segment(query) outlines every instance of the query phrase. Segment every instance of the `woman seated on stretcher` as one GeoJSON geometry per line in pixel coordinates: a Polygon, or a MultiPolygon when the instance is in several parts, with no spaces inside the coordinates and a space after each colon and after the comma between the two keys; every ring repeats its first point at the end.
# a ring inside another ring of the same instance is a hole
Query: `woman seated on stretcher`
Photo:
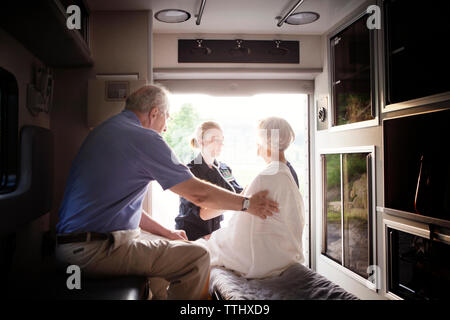
{"type": "Polygon", "coordinates": [[[243,194],[249,196],[261,190],[269,190],[268,197],[279,203],[280,212],[276,213],[264,220],[253,215],[246,214],[238,211],[234,212],[228,226],[213,232],[209,240],[199,239],[198,243],[205,245],[210,253],[211,261],[211,266],[221,266],[234,271],[246,278],[261,278],[280,274],[292,264],[304,262],[302,243],[302,236],[304,224],[304,206],[302,197],[285,158],[284,152],[293,141],[295,137],[292,128],[286,120],[280,118],[270,117],[259,122],[258,129],[258,156],[262,157],[267,164],[266,168],[257,175],[243,194]]]}

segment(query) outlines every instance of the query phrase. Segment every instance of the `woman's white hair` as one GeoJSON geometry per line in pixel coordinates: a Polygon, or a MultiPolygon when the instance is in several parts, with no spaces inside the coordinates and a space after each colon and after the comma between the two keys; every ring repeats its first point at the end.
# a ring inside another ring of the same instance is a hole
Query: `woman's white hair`
{"type": "Polygon", "coordinates": [[[291,126],[285,119],[277,117],[269,117],[259,121],[258,126],[258,136],[262,145],[266,148],[274,150],[274,147],[280,151],[286,150],[289,146],[295,139],[295,134],[291,126]]]}
{"type": "Polygon", "coordinates": [[[146,113],[150,112],[152,108],[157,107],[162,111],[167,111],[169,104],[168,96],[169,92],[161,86],[157,85],[146,85],[128,96],[126,102],[125,109],[136,111],[142,113],[146,113]]]}

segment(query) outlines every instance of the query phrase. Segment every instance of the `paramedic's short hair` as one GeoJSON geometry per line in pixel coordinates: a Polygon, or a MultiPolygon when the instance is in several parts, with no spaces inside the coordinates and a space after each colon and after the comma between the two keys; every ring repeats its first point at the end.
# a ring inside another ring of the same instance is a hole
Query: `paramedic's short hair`
{"type": "Polygon", "coordinates": [[[273,141],[273,145],[278,146],[279,151],[283,151],[287,149],[292,142],[293,142],[295,138],[295,134],[291,126],[285,119],[276,117],[270,117],[259,121],[258,126],[258,133],[260,140],[265,147],[269,149],[272,143],[271,138],[278,136],[278,141],[273,141]],[[276,131],[272,133],[272,130],[276,130],[276,131]]]}
{"type": "Polygon", "coordinates": [[[156,85],[147,85],[130,94],[127,98],[125,108],[126,109],[143,113],[149,113],[153,107],[158,107],[162,111],[166,111],[169,105],[168,96],[169,92],[164,88],[160,86],[156,85]]]}

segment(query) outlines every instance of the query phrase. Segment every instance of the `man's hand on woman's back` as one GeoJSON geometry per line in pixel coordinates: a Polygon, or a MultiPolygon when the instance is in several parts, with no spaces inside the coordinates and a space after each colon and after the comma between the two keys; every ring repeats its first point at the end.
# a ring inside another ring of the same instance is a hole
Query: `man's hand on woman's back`
{"type": "Polygon", "coordinates": [[[265,219],[269,216],[272,216],[275,211],[275,213],[279,212],[278,203],[267,198],[268,193],[267,189],[256,193],[250,198],[250,206],[247,211],[250,213],[263,219],[265,219]]]}

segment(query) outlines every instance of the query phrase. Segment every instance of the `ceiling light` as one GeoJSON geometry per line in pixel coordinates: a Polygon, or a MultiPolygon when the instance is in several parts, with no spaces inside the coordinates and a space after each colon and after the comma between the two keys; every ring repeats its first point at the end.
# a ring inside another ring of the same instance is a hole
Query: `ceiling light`
{"type": "Polygon", "coordinates": [[[154,15],[156,19],[162,22],[169,23],[179,23],[187,21],[191,16],[188,12],[183,10],[177,9],[167,9],[159,11],[154,15]]]}
{"type": "Polygon", "coordinates": [[[302,25],[311,23],[319,19],[320,15],[318,13],[312,12],[298,12],[300,13],[295,13],[288,17],[285,22],[288,24],[293,25],[302,25]]]}

